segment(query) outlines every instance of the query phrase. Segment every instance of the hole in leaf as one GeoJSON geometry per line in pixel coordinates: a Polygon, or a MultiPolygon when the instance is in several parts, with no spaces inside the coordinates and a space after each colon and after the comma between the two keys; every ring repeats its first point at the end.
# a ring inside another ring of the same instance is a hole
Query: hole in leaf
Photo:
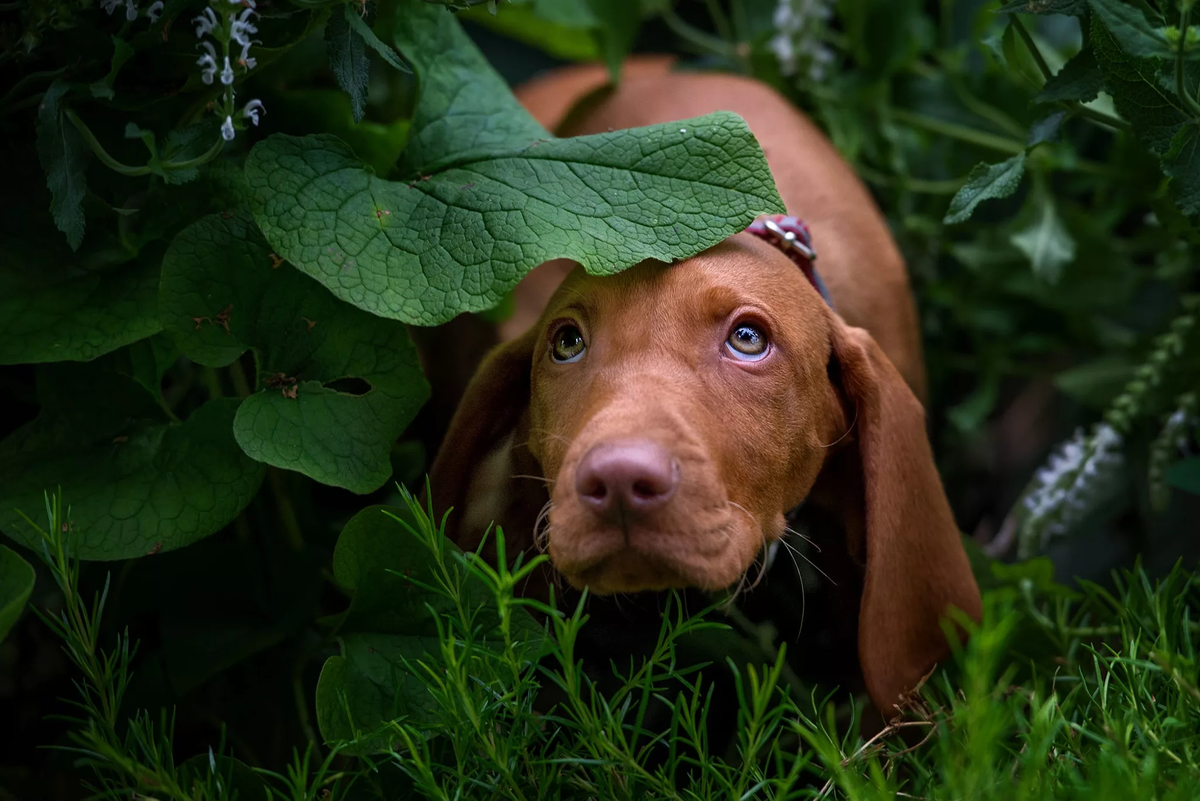
{"type": "Polygon", "coordinates": [[[358,396],[364,395],[371,391],[372,388],[369,382],[359,377],[343,377],[326,383],[322,386],[340,393],[358,396]]]}

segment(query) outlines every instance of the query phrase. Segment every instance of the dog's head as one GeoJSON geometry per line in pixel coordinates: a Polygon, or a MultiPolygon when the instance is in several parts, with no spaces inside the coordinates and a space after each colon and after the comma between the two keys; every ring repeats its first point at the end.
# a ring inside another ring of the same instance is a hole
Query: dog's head
{"type": "Polygon", "coordinates": [[[612,277],[596,278],[576,269],[558,289],[535,326],[488,357],[469,388],[434,467],[431,481],[437,505],[459,509],[452,536],[465,548],[475,547],[493,518],[506,528],[510,542],[527,530],[570,584],[601,594],[684,587],[718,590],[738,583],[764,548],[784,535],[786,513],[812,495],[843,515],[848,549],[864,568],[858,647],[868,690],[884,711],[946,652],[939,620],[951,604],[977,616],[978,594],[930,453],[921,406],[869,334],[842,322],[794,264],[770,243],[742,234],[678,265],[643,264],[612,277]]]}

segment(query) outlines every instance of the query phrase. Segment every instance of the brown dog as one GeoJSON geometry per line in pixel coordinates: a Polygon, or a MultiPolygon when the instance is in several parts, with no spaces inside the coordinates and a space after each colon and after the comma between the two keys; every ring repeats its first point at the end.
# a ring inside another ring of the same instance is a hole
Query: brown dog
{"type": "Polygon", "coordinates": [[[492,520],[503,526],[512,547],[547,548],[554,567],[570,584],[600,595],[687,586],[716,591],[739,583],[766,546],[785,536],[785,514],[799,506],[836,522],[839,552],[856,579],[857,655],[864,686],[883,715],[949,650],[940,620],[952,605],[977,618],[981,601],[926,438],[923,408],[924,374],[915,314],[903,261],[870,195],[820,132],[778,94],[755,81],[727,75],[671,72],[668,59],[632,60],[618,89],[608,88],[598,66],[563,69],[521,90],[520,97],[545,126],[564,136],[645,125],[725,110],[741,113],[762,145],[787,209],[810,224],[833,310],[783,251],[745,232],[677,265],[643,263],[613,277],[595,278],[566,263],[545,264],[518,289],[518,315],[506,329],[512,338],[489,355],[470,384],[430,474],[437,508],[455,507],[449,534],[465,549],[475,548],[492,520]]]}

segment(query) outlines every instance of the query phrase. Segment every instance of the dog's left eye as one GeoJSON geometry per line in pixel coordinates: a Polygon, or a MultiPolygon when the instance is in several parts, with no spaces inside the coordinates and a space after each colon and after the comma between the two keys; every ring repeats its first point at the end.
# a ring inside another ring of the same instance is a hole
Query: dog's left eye
{"type": "Polygon", "coordinates": [[[553,360],[560,363],[568,363],[576,361],[581,358],[586,348],[582,333],[573,325],[565,325],[554,334],[551,351],[553,360]]]}
{"type": "Polygon", "coordinates": [[[726,347],[734,358],[746,361],[756,361],[761,359],[767,354],[768,341],[764,332],[759,328],[751,324],[743,323],[735,327],[726,341],[726,347]]]}

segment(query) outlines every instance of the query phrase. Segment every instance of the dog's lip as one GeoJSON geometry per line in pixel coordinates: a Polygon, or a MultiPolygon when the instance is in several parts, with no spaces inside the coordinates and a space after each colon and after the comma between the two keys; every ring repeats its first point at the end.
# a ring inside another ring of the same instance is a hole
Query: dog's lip
{"type": "Polygon", "coordinates": [[[563,573],[573,585],[586,586],[598,594],[607,594],[619,592],[652,591],[689,587],[693,584],[677,569],[660,556],[629,548],[623,548],[598,559],[586,566],[563,573]]]}

